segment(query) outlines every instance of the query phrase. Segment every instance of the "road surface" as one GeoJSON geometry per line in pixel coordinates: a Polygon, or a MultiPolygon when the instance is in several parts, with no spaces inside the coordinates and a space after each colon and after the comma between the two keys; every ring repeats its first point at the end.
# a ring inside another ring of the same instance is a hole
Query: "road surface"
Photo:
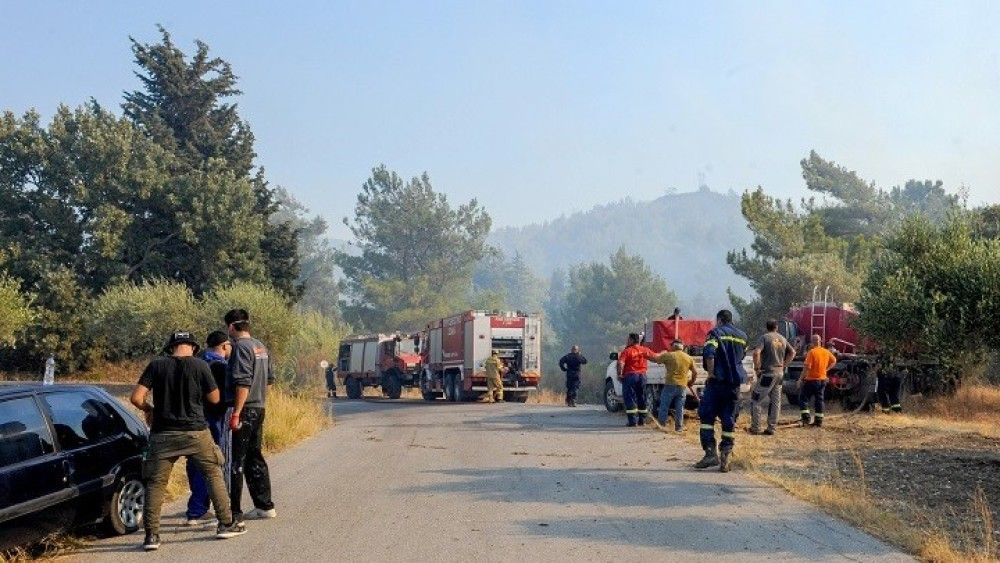
{"type": "Polygon", "coordinates": [[[702,452],[674,435],[624,428],[624,419],[594,407],[567,408],[541,405],[424,403],[417,401],[337,401],[333,403],[337,425],[270,461],[278,519],[249,522],[249,533],[231,540],[214,540],[209,532],[181,529],[182,504],[165,507],[161,551],[147,554],[138,550],[141,534],[99,541],[74,559],[82,561],[525,561],[816,560],[910,561],[908,556],[776,489],[749,479],[744,473],[695,472],[689,468],[702,452]]]}

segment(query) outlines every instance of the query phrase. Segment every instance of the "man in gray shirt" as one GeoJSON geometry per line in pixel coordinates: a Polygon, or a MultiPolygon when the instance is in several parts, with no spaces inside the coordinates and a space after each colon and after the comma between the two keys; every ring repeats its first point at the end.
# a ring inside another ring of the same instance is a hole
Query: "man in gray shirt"
{"type": "Polygon", "coordinates": [[[245,309],[235,309],[227,312],[224,318],[233,345],[227,369],[226,392],[228,426],[231,431],[230,441],[226,449],[229,481],[230,502],[234,516],[238,518],[261,519],[277,517],[271,497],[271,487],[268,467],[262,452],[262,446],[267,388],[273,381],[272,363],[266,346],[250,334],[250,317],[245,309]],[[244,477],[255,508],[245,514],[240,511],[244,477]]]}
{"type": "Polygon", "coordinates": [[[767,428],[762,434],[769,435],[774,434],[781,406],[781,389],[785,368],[795,355],[795,350],[782,335],[777,332],[778,322],[772,319],[767,321],[766,326],[767,332],[760,337],[753,352],[753,361],[758,377],[751,395],[751,422],[750,433],[760,435],[761,410],[765,401],[769,402],[767,428]]]}

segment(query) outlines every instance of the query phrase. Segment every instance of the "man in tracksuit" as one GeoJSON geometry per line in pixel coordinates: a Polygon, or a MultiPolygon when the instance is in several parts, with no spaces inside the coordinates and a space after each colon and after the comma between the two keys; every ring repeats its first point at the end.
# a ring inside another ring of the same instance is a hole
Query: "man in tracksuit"
{"type": "Polygon", "coordinates": [[[645,389],[648,360],[655,357],[655,353],[641,344],[639,334],[632,333],[628,335],[627,345],[618,356],[617,368],[618,376],[622,384],[623,396],[628,422],[627,427],[643,426],[648,412],[645,389]]]}
{"type": "Polygon", "coordinates": [[[730,471],[730,457],[734,444],[736,420],[738,413],[741,386],[748,377],[742,364],[747,348],[747,335],[732,324],[732,313],[728,310],[720,310],[716,318],[716,327],[709,332],[703,350],[703,362],[708,375],[698,413],[701,422],[700,437],[705,456],[694,467],[700,469],[718,466],[722,472],[730,471]],[[717,418],[721,421],[722,437],[717,449],[714,426],[717,418]]]}
{"type": "MultiPolygon", "coordinates": [[[[207,523],[204,518],[209,508],[209,488],[204,476],[193,459],[188,457],[186,467],[188,480],[191,493],[187,505],[186,517],[188,526],[199,526],[207,523]]],[[[227,363],[231,348],[231,343],[226,333],[221,331],[213,331],[206,339],[206,349],[200,356],[208,365],[217,386],[224,396],[227,363]]],[[[213,442],[221,448],[223,434],[227,424],[225,417],[226,408],[223,400],[216,404],[208,403],[204,405],[204,414],[213,442]]]]}
{"type": "Polygon", "coordinates": [[[237,518],[260,519],[277,517],[271,497],[271,487],[268,467],[262,453],[262,445],[267,387],[273,382],[272,363],[266,346],[250,334],[250,317],[245,309],[235,309],[228,312],[224,317],[233,345],[228,364],[226,385],[228,425],[231,432],[228,456],[230,497],[233,513],[237,518]],[[244,477],[255,507],[244,515],[241,511],[241,503],[244,477]]]}
{"type": "Polygon", "coordinates": [[[580,386],[581,366],[587,364],[587,359],[580,352],[579,346],[573,345],[570,352],[559,359],[559,367],[566,375],[566,405],[570,407],[575,407],[578,391],[580,386]]]}

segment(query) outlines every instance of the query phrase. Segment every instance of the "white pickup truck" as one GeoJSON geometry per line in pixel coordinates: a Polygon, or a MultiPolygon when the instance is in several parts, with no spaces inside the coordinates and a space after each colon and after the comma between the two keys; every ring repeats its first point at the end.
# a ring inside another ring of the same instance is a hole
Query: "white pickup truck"
{"type": "MultiPolygon", "coordinates": [[[[622,385],[617,376],[617,353],[612,353],[609,358],[611,361],[606,370],[604,398],[605,407],[610,412],[620,412],[623,408],[622,385]]],[[[665,383],[665,365],[649,362],[645,392],[648,407],[651,414],[655,416],[658,412],[658,405],[660,392],[665,383]]],[[[697,377],[693,387],[700,400],[708,374],[702,367],[702,356],[693,356],[697,373],[697,377]]],[[[749,394],[753,382],[754,372],[752,355],[748,353],[742,362],[750,380],[741,386],[741,396],[749,394]]],[[[685,408],[694,408],[698,401],[688,395],[685,408]]]]}

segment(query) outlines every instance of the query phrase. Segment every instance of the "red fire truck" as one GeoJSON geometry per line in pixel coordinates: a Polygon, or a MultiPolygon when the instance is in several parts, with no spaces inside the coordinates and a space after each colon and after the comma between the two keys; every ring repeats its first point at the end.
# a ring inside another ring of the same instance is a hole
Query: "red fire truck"
{"type": "Polygon", "coordinates": [[[417,333],[412,334],[398,333],[396,334],[378,334],[351,336],[343,340],[339,349],[337,369],[344,382],[348,397],[354,399],[361,398],[364,387],[372,387],[379,386],[386,397],[397,399],[401,396],[402,388],[406,386],[419,386],[422,372],[422,361],[420,353],[421,334],[417,333]]]}
{"type": "Polygon", "coordinates": [[[525,402],[529,391],[536,390],[540,379],[541,353],[541,319],[539,315],[519,312],[481,311],[468,311],[463,313],[432,322],[425,328],[422,352],[423,372],[419,386],[424,399],[433,401],[441,395],[448,401],[463,401],[477,399],[488,390],[483,363],[495,350],[508,370],[503,378],[505,401],[525,402]]]}

